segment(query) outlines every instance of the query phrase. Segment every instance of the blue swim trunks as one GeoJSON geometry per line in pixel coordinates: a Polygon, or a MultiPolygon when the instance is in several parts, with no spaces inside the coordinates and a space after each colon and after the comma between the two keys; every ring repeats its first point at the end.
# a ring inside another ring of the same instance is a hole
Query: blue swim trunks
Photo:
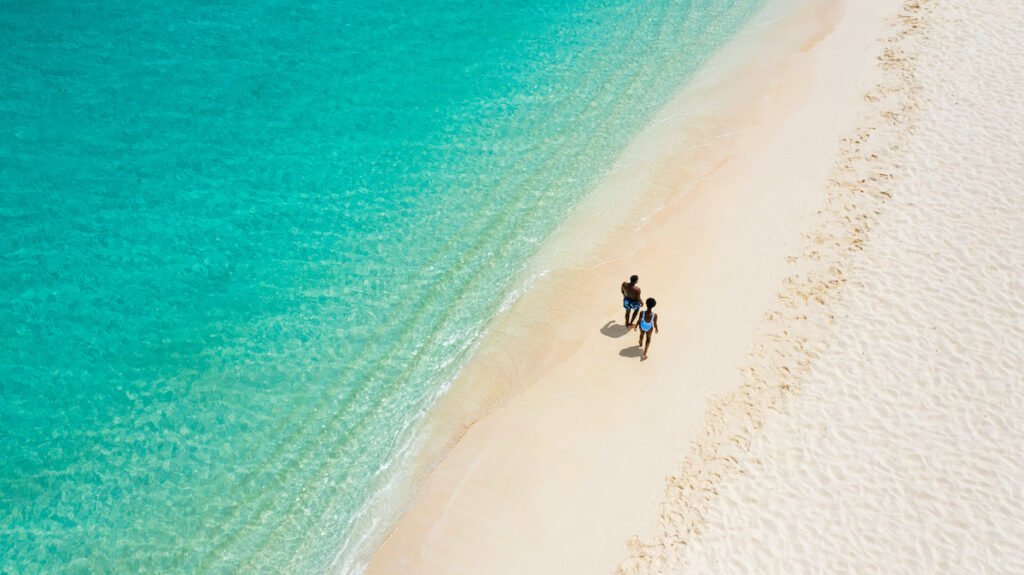
{"type": "Polygon", "coordinates": [[[643,305],[641,301],[637,300],[631,300],[628,298],[623,298],[623,307],[628,310],[636,310],[640,309],[643,305]]]}

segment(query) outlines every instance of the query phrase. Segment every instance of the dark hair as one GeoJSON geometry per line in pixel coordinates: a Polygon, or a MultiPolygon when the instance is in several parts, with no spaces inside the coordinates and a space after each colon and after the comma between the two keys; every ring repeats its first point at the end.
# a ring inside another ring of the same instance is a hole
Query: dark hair
{"type": "Polygon", "coordinates": [[[638,276],[636,275],[632,275],[630,278],[630,283],[632,284],[636,284],[638,280],[638,276]]]}
{"type": "Polygon", "coordinates": [[[647,298],[646,300],[646,304],[648,309],[655,307],[657,301],[653,298],[647,298]]]}

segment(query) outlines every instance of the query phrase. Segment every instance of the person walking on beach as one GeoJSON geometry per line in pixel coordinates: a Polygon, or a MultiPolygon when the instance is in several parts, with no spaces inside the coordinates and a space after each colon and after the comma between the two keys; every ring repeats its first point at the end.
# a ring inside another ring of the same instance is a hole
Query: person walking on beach
{"type": "Polygon", "coordinates": [[[641,290],[637,285],[638,279],[638,275],[632,275],[628,282],[623,282],[621,288],[621,292],[623,296],[623,306],[625,309],[625,323],[627,328],[631,327],[635,321],[637,316],[640,312],[642,306],[641,297],[641,290]],[[629,317],[632,310],[632,319],[629,317]]]}
{"type": "Polygon", "coordinates": [[[638,321],[634,328],[639,327],[640,331],[639,341],[638,345],[644,347],[643,354],[641,359],[647,359],[647,351],[649,347],[653,333],[658,333],[657,314],[652,311],[656,304],[655,298],[647,298],[646,302],[647,310],[640,312],[638,321]],[[646,333],[646,345],[644,345],[644,337],[646,333]]]}

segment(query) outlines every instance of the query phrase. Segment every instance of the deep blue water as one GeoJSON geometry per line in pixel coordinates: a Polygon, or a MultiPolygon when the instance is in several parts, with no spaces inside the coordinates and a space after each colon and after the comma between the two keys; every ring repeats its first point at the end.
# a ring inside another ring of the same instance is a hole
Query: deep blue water
{"type": "Polygon", "coordinates": [[[295,4],[268,0],[179,2],[43,1],[0,1],[0,564],[0,572],[317,572],[326,569],[339,549],[349,549],[396,456],[447,385],[528,258],[593,186],[605,168],[701,63],[752,16],[762,0],[607,2],[565,0],[488,3],[438,0],[295,4]]]}

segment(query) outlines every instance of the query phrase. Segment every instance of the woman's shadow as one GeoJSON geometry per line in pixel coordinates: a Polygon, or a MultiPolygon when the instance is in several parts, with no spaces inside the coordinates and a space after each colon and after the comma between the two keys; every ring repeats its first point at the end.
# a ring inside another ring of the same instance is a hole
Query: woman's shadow
{"type": "MultiPolygon", "coordinates": [[[[605,325],[600,328],[600,332],[607,337],[616,338],[620,338],[628,334],[631,330],[624,325],[618,324],[613,320],[609,320],[605,325]]],[[[642,357],[643,351],[642,347],[638,344],[622,349],[619,353],[620,356],[632,358],[642,357]]]]}

